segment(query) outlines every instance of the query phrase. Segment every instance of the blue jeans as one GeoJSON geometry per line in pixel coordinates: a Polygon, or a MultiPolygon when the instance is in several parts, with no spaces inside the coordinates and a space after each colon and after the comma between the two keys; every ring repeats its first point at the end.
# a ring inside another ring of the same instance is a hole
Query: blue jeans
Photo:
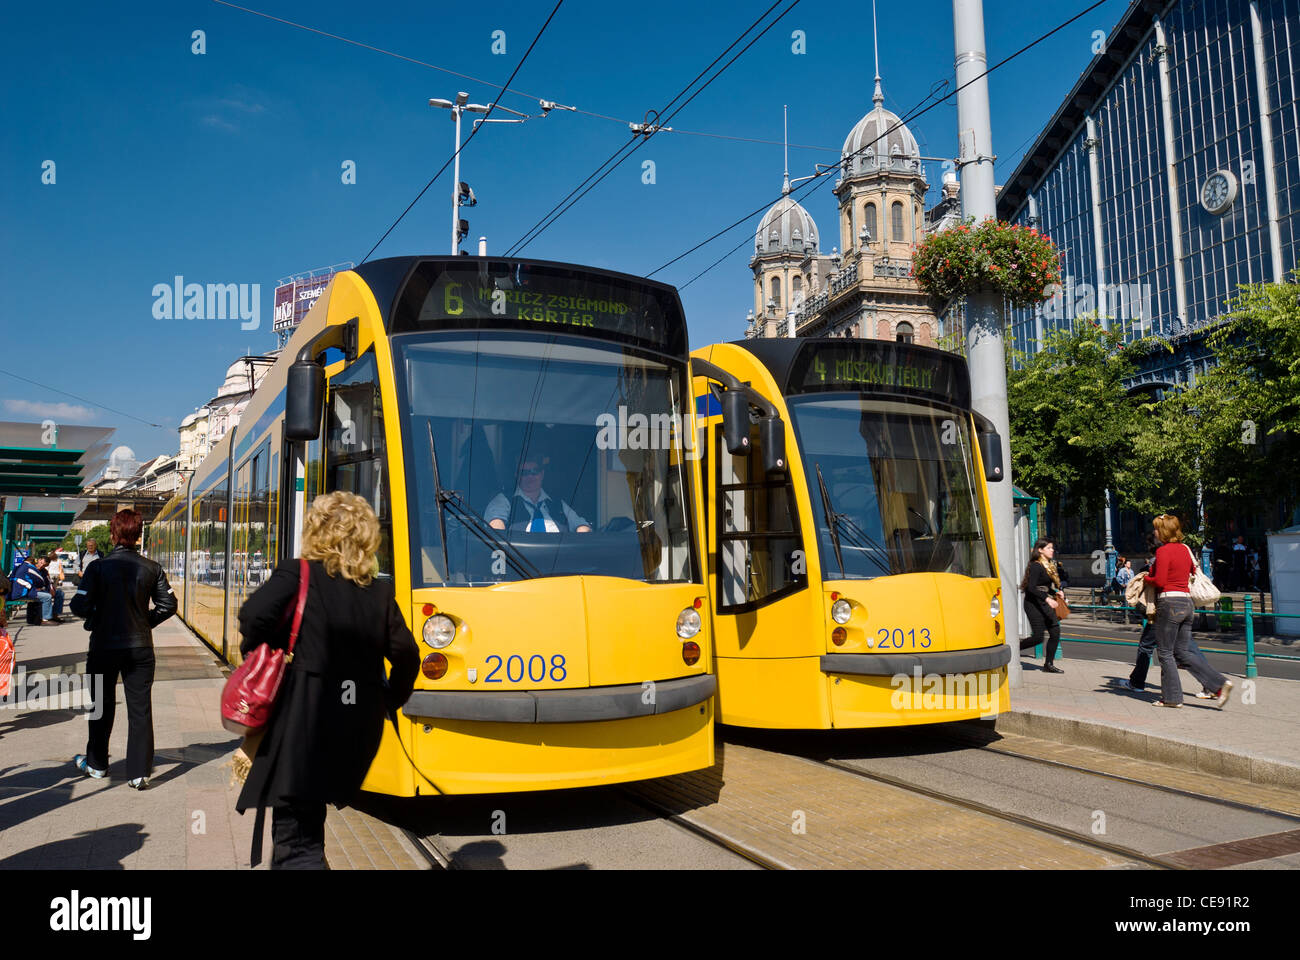
{"type": "Polygon", "coordinates": [[[1182,704],[1183,696],[1178,670],[1180,666],[1185,669],[1207,690],[1218,692],[1227,679],[1211,666],[1192,641],[1191,630],[1194,606],[1190,597],[1161,597],[1157,599],[1156,626],[1155,632],[1161,669],[1162,700],[1168,704],[1182,704]]]}
{"type": "Polygon", "coordinates": [[[53,597],[51,593],[44,591],[38,591],[36,594],[37,599],[42,603],[42,620],[53,620],[53,597]]]}

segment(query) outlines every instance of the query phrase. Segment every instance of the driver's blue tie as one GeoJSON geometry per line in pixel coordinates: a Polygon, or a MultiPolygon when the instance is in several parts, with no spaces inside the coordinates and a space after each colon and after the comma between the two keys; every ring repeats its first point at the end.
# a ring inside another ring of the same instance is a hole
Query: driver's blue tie
{"type": "Polygon", "coordinates": [[[545,520],[539,506],[535,511],[531,522],[528,528],[528,532],[546,532],[545,520]]]}

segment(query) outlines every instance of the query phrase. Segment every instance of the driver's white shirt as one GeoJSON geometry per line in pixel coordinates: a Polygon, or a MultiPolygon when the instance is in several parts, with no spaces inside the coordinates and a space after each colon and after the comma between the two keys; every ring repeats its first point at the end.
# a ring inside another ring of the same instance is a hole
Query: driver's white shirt
{"type": "MultiPolygon", "coordinates": [[[[545,524],[546,533],[559,533],[559,527],[550,515],[549,511],[543,501],[550,499],[545,490],[541,488],[535,500],[530,497],[518,486],[513,496],[521,498],[531,511],[528,520],[529,526],[539,507],[545,524]]],[[[484,514],[485,519],[489,521],[496,519],[507,522],[510,514],[511,502],[504,494],[499,494],[489,502],[484,514]]],[[[578,526],[589,525],[588,521],[579,515],[561,499],[559,502],[564,514],[570,532],[575,532],[578,526]]],[[[551,500],[552,505],[558,501],[551,500]]]]}

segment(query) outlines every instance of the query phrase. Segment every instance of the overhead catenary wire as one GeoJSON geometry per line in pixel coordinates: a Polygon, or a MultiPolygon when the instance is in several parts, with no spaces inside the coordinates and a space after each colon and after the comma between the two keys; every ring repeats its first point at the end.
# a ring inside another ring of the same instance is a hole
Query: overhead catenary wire
{"type": "MultiPolygon", "coordinates": [[[[507,257],[516,251],[521,249],[550,225],[546,221],[551,215],[612,163],[621,163],[620,154],[633,150],[641,134],[635,132],[632,137],[603,162],[585,179],[527,230],[524,235],[506,250],[507,257]]],[[[668,106],[675,102],[759,23],[782,1],[776,0],[745,31],[675,96],[668,106]]]]}
{"type": "MultiPolygon", "coordinates": [[[[771,207],[778,200],[767,200],[722,229],[646,275],[651,277],[740,225],[749,221],[756,215],[771,207]]],[[[906,123],[909,119],[913,119],[943,102],[939,101],[924,110],[919,109],[930,99],[943,91],[950,81],[942,80],[932,85],[929,94],[913,109],[919,111],[906,117],[873,140],[847,156],[852,157],[869,148],[880,139],[906,123]]],[[[804,199],[826,182],[822,178],[839,167],[835,164],[824,171],[817,171],[808,178],[809,182],[791,190],[791,195],[803,190],[803,196],[797,197],[796,201],[804,199]]],[[[747,240],[736,246],[726,255],[701,273],[692,278],[691,282],[703,275],[744,244],[747,240]]],[[[782,197],[786,196],[783,190],[782,197]]]]}
{"type": "MultiPolygon", "coordinates": [[[[856,156],[907,123],[927,113],[953,97],[967,86],[987,76],[1106,3],[1108,0],[1096,0],[1077,14],[1044,33],[950,92],[940,100],[903,118],[870,143],[864,145],[841,160],[856,156]]],[[[779,197],[767,202],[645,275],[651,277],[740,225],[778,201],[779,197]]],[[[805,199],[827,182],[826,176],[840,166],[836,165],[824,171],[819,171],[812,175],[809,182],[797,189],[805,191],[800,199],[805,199]]],[[[731,252],[688,281],[693,282],[714,268],[729,256],[731,252]]]]}
{"type": "Polygon", "coordinates": [[[40,388],[59,394],[136,421],[151,427],[162,429],[169,429],[160,424],[149,421],[132,414],[66,391],[51,387],[46,384],[33,380],[7,370],[0,369],[0,373],[40,388]]]}
{"type": "MultiPolygon", "coordinates": [[[[654,114],[655,118],[648,133],[639,134],[602,165],[609,167],[575,197],[562,201],[546,215],[527,234],[513,245],[508,252],[520,252],[577,203],[637,149],[662,130],[665,125],[710,85],[740,57],[798,5],[801,0],[795,0],[684,101],[664,117],[665,112],[679,99],[724,56],[778,6],[781,0],[776,1],[707,67],[661,110],[654,114]],[[615,160],[619,153],[625,154],[615,160]]],[[[593,180],[594,172],[584,183],[593,180]]]]}
{"type": "MultiPolygon", "coordinates": [[[[211,0],[217,4],[268,20],[413,64],[440,72],[481,85],[496,88],[496,83],[426,61],[304,24],[266,13],[225,0],[211,0]]],[[[770,145],[780,145],[781,141],[688,130],[675,129],[664,131],[682,135],[770,145]]],[[[626,128],[633,123],[629,120],[573,106],[566,106],[560,108],[581,115],[615,123],[626,128]]],[[[503,92],[541,103],[554,103],[551,98],[540,97],[514,88],[506,88],[503,92]]],[[[788,147],[829,153],[835,151],[835,147],[792,143],[788,147]]]]}
{"type": "MultiPolygon", "coordinates": [[[[393,231],[438,178],[474,138],[477,133],[486,123],[481,123],[474,127],[468,137],[457,148],[405,209],[359,262],[364,263],[393,231]]],[[[557,0],[556,5],[540,28],[507,81],[501,88],[503,92],[518,73],[560,8],[564,0],[557,0]]],[[[488,119],[498,104],[499,94],[489,105],[483,117],[484,122],[488,119]]]]}

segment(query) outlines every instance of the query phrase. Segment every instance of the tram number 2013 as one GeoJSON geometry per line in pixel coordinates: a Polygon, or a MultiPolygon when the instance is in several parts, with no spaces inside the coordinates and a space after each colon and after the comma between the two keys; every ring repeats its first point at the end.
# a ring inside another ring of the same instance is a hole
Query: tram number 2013
{"type": "Polygon", "coordinates": [[[931,643],[931,634],[929,628],[912,628],[905,630],[898,628],[882,628],[877,631],[878,641],[876,645],[880,648],[909,649],[928,648],[931,643]]]}
{"type": "Polygon", "coordinates": [[[506,680],[513,682],[521,682],[526,678],[532,682],[541,682],[548,679],[554,682],[565,681],[567,674],[565,656],[559,653],[551,657],[549,663],[544,655],[534,654],[526,659],[519,655],[513,655],[506,658],[496,655],[488,656],[484,662],[491,669],[483,681],[488,683],[506,680]]]}

